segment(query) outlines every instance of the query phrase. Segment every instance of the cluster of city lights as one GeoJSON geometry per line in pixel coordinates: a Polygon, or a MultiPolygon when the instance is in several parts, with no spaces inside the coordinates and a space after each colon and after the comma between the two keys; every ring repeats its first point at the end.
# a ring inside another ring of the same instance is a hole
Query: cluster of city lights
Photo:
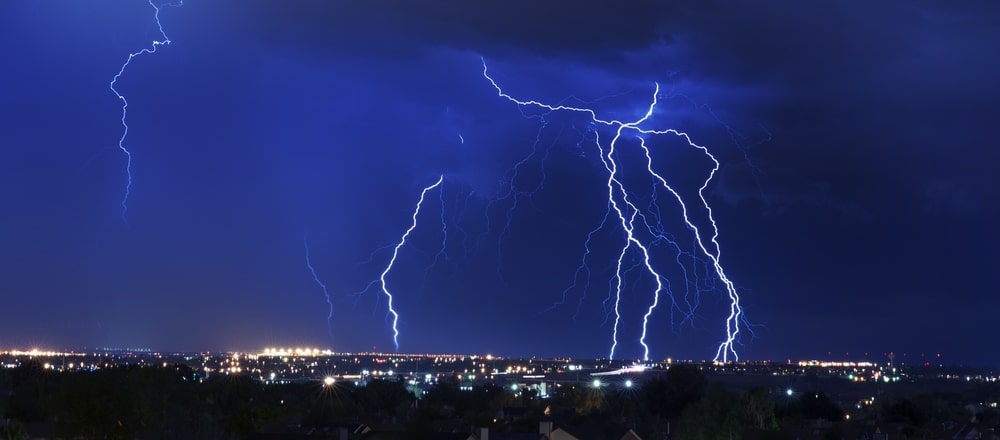
{"type": "Polygon", "coordinates": [[[843,361],[823,361],[811,360],[807,361],[803,360],[798,362],[798,366],[803,367],[821,367],[825,368],[830,367],[839,368],[848,367],[860,367],[865,368],[870,367],[874,367],[876,364],[872,362],[864,361],[859,362],[843,361]]]}
{"type": "Polygon", "coordinates": [[[335,353],[329,349],[323,350],[315,348],[265,348],[265,350],[258,355],[265,356],[297,356],[301,357],[310,356],[330,356],[335,353]]]}
{"type": "Polygon", "coordinates": [[[44,357],[61,356],[74,355],[77,353],[67,353],[34,349],[27,351],[17,350],[13,350],[0,352],[0,355],[23,356],[31,356],[44,357]]]}

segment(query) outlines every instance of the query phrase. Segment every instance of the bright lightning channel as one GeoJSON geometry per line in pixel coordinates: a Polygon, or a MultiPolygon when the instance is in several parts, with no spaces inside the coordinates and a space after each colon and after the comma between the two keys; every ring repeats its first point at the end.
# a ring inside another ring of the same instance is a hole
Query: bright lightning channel
{"type": "Polygon", "coordinates": [[[380,276],[381,289],[388,301],[388,312],[393,316],[392,321],[393,339],[396,351],[400,350],[398,340],[399,332],[398,327],[399,313],[394,309],[393,302],[393,296],[388,288],[386,278],[393,267],[398,256],[400,249],[404,246],[409,235],[417,227],[417,221],[420,211],[422,205],[428,192],[440,186],[443,181],[443,175],[440,175],[436,182],[424,188],[417,203],[412,216],[412,222],[410,226],[404,233],[393,249],[392,257],[380,276]]]}
{"type": "Polygon", "coordinates": [[[328,305],[327,327],[329,336],[333,340],[332,322],[333,306],[332,300],[327,287],[320,279],[311,261],[308,240],[304,237],[303,242],[305,253],[305,259],[306,265],[312,276],[315,282],[322,290],[326,301],[328,305]]]}
{"type": "MultiPolygon", "coordinates": [[[[123,74],[133,59],[143,54],[150,54],[155,53],[158,47],[168,45],[172,42],[163,29],[159,16],[161,6],[156,5],[152,0],[148,0],[149,5],[154,9],[154,19],[161,38],[152,40],[151,46],[129,54],[128,57],[108,86],[121,102],[121,124],[123,129],[122,134],[118,142],[118,147],[126,157],[126,165],[125,169],[127,181],[121,204],[122,209],[121,214],[122,221],[127,224],[128,201],[133,184],[132,165],[132,153],[126,148],[125,143],[129,128],[126,120],[128,103],[124,95],[116,89],[116,83],[123,74]]],[[[183,0],[176,3],[162,6],[183,6],[183,0]]]]}
{"type": "Polygon", "coordinates": [[[672,194],[680,206],[685,225],[694,233],[696,245],[711,262],[716,276],[725,284],[731,307],[726,322],[725,338],[716,349],[715,361],[739,360],[735,345],[739,341],[740,325],[744,318],[739,296],[734,285],[726,275],[721,262],[720,246],[718,242],[718,228],[713,216],[712,210],[704,196],[704,191],[719,169],[720,163],[706,148],[692,141],[688,134],[672,129],[653,130],[640,127],[652,116],[657,104],[660,88],[656,82],[649,107],[641,117],[630,122],[613,119],[607,120],[599,118],[593,109],[560,104],[552,105],[533,100],[519,100],[506,93],[489,74],[484,58],[482,75],[493,85],[499,95],[521,107],[538,107],[549,112],[560,111],[580,112],[589,115],[593,123],[614,129],[614,135],[605,147],[601,143],[600,137],[595,130],[595,141],[601,153],[601,160],[608,173],[607,194],[610,210],[614,211],[625,234],[625,241],[618,256],[615,275],[612,279],[612,291],[615,317],[610,357],[614,358],[618,342],[618,329],[621,319],[619,307],[622,291],[623,275],[633,268],[622,265],[630,251],[637,252],[641,260],[640,264],[656,283],[652,301],[643,317],[641,336],[638,340],[644,351],[643,360],[649,360],[649,349],[646,339],[649,320],[660,301],[660,294],[670,289],[664,285],[665,279],[657,271],[651,262],[648,245],[635,236],[636,217],[646,219],[634,201],[630,199],[628,190],[619,177],[615,153],[624,132],[637,138],[647,160],[646,172],[665,190],[672,194]],[[699,227],[692,222],[688,215],[688,206],[678,192],[659,174],[653,170],[652,159],[644,137],[651,135],[671,135],[682,138],[693,148],[700,150],[715,164],[698,191],[701,206],[706,210],[711,229],[710,246],[706,246],[699,227]]]}

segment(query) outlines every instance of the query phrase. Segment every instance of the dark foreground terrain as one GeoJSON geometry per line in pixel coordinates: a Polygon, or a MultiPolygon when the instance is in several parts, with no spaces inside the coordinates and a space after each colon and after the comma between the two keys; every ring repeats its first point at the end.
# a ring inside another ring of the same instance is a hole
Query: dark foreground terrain
{"type": "Polygon", "coordinates": [[[1000,383],[951,381],[947,384],[909,379],[903,384],[863,384],[809,373],[792,377],[721,374],[701,364],[676,364],[661,372],[646,372],[631,379],[616,379],[616,385],[583,382],[555,384],[546,390],[497,382],[464,385],[460,376],[450,376],[422,389],[402,375],[355,382],[327,380],[270,383],[242,374],[204,376],[187,365],[114,366],[93,371],[55,371],[34,360],[0,370],[0,439],[51,438],[147,439],[329,438],[334,439],[575,439],[808,439],[998,439],[1000,383]]]}

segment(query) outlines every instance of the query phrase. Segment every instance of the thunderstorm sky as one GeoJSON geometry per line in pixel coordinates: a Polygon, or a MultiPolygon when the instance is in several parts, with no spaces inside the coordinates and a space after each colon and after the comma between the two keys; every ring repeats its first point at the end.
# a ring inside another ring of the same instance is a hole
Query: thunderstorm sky
{"type": "MultiPolygon", "coordinates": [[[[134,161],[126,224],[120,217],[126,179],[120,102],[108,85],[127,57],[161,39],[150,4],[142,0],[103,2],[14,0],[0,4],[0,208],[0,347],[146,347],[163,350],[254,350],[269,346],[312,346],[346,351],[395,349],[386,300],[377,282],[411,218],[421,191],[443,176],[441,185],[426,193],[420,215],[387,278],[399,316],[400,351],[607,357],[613,330],[607,299],[623,232],[612,224],[592,235],[588,290],[577,275],[586,239],[607,213],[607,174],[587,115],[518,106],[500,96],[483,74],[483,59],[497,83],[516,99],[587,106],[603,118],[635,121],[647,110],[657,82],[661,93],[648,128],[684,130],[722,163],[704,194],[718,224],[722,266],[739,291],[747,318],[737,352],[747,359],[881,358],[890,350],[906,362],[1000,363],[993,323],[1000,305],[1000,183],[995,125],[1000,113],[1000,5],[995,2],[817,2],[757,1],[600,2],[339,0],[279,2],[187,1],[180,7],[162,6],[159,20],[172,43],[133,59],[115,86],[128,100],[126,145],[134,161]]],[[[670,280],[678,307],[662,301],[649,323],[650,357],[711,359],[724,336],[728,301],[721,281],[697,261],[688,266],[688,284],[670,246],[658,244],[652,261],[670,280]]],[[[692,198],[713,164],[676,137],[648,138],[656,169],[692,198]]],[[[625,272],[617,357],[642,357],[638,336],[654,283],[639,270],[625,272]]],[[[647,207],[653,194],[635,138],[621,145],[622,178],[643,187],[632,195],[647,207]]],[[[687,253],[696,250],[675,203],[659,195],[663,226],[687,253]]]]}

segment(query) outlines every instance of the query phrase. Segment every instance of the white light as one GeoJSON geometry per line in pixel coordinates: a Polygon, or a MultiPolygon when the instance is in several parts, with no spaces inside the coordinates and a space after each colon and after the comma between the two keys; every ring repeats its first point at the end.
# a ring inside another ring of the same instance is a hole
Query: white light
{"type": "Polygon", "coordinates": [[[335,379],[331,376],[326,376],[323,380],[325,386],[331,386],[335,383],[335,379]]]}
{"type": "Polygon", "coordinates": [[[633,386],[633,382],[630,380],[626,380],[625,385],[627,388],[631,388],[633,386]]]}
{"type": "Polygon", "coordinates": [[[792,396],[793,394],[793,390],[790,388],[789,387],[786,391],[786,395],[788,396],[792,396]]]}
{"type": "Polygon", "coordinates": [[[593,387],[597,388],[601,386],[601,382],[599,379],[595,379],[592,384],[593,384],[593,387]]]}

